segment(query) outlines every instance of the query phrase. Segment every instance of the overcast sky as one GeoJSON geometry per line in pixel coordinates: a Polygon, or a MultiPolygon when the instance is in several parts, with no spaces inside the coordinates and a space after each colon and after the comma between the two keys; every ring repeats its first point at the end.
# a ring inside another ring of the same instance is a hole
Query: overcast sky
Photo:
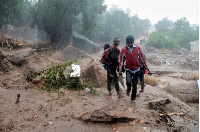
{"type": "Polygon", "coordinates": [[[153,24],[157,23],[157,21],[161,20],[165,17],[168,17],[169,20],[175,21],[183,17],[186,17],[188,21],[192,24],[199,24],[199,0],[105,0],[105,4],[108,5],[108,9],[111,5],[117,5],[124,10],[128,8],[130,8],[132,12],[132,14],[136,14],[140,17],[139,18],[145,19],[143,18],[149,18],[149,19],[153,24]]]}

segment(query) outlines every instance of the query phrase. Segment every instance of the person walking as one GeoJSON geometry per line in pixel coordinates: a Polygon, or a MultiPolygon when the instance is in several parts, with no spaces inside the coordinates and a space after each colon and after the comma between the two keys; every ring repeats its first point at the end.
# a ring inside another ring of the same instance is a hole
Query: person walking
{"type": "Polygon", "coordinates": [[[132,89],[131,100],[135,100],[136,99],[137,87],[138,79],[140,68],[140,60],[142,60],[146,69],[148,69],[145,59],[140,47],[138,45],[134,44],[134,37],[132,35],[128,35],[126,39],[126,46],[124,46],[121,50],[120,56],[119,69],[119,75],[122,76],[122,63],[124,58],[126,59],[125,62],[126,80],[127,89],[126,93],[128,97],[129,95],[131,90],[131,86],[133,87],[132,89]]]}

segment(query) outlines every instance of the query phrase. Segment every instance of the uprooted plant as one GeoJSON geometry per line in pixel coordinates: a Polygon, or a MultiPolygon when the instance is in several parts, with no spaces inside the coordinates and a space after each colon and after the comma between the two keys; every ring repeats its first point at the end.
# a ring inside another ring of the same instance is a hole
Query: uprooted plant
{"type": "Polygon", "coordinates": [[[58,65],[56,65],[52,62],[50,67],[45,70],[43,70],[40,74],[41,77],[42,75],[42,80],[44,80],[44,86],[46,87],[42,88],[48,91],[53,90],[58,90],[58,92],[60,88],[68,89],[78,91],[82,90],[86,88],[88,88],[90,89],[90,93],[95,94],[93,95],[98,95],[98,93],[94,88],[93,90],[92,86],[88,83],[89,79],[82,79],[79,77],[70,77],[70,73],[74,71],[70,68],[69,67],[75,62],[77,62],[77,60],[73,61],[68,61],[61,63],[58,65]]]}

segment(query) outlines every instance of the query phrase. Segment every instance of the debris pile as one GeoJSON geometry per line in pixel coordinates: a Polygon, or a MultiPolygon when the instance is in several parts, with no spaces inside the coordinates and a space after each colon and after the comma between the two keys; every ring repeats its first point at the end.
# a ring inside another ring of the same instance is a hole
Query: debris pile
{"type": "Polygon", "coordinates": [[[23,41],[24,43],[23,39],[17,38],[19,39],[13,38],[7,35],[3,35],[0,39],[1,47],[6,47],[10,49],[17,49],[23,47],[23,41]]]}

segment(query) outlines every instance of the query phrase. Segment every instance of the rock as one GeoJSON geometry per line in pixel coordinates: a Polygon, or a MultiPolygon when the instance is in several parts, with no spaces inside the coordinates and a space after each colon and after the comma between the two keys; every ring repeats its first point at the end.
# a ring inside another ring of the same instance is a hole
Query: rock
{"type": "Polygon", "coordinates": [[[19,50],[15,52],[8,56],[8,60],[10,60],[13,64],[17,65],[21,65],[26,63],[27,62],[26,57],[32,54],[33,52],[34,51],[30,48],[25,49],[19,50]]]}
{"type": "Polygon", "coordinates": [[[9,63],[5,56],[0,52],[0,71],[2,71],[4,73],[8,72],[11,68],[10,67],[9,63]]]}
{"type": "Polygon", "coordinates": [[[194,82],[169,82],[165,88],[167,91],[168,92],[181,100],[187,103],[198,103],[199,101],[199,93],[197,85],[195,80],[194,82]]]}
{"type": "Polygon", "coordinates": [[[146,74],[144,74],[144,83],[148,85],[155,86],[158,84],[156,79],[152,76],[150,76],[146,74]]]}
{"type": "Polygon", "coordinates": [[[31,81],[33,82],[31,83],[36,84],[41,82],[41,78],[42,77],[38,76],[31,81]]]}
{"type": "Polygon", "coordinates": [[[181,76],[181,79],[190,80],[198,80],[199,78],[199,73],[189,72],[184,74],[181,76]]]}
{"type": "Polygon", "coordinates": [[[172,102],[168,99],[159,98],[155,100],[154,100],[150,102],[149,101],[149,106],[151,109],[155,109],[156,110],[161,106],[163,106],[172,102]]]}
{"type": "Polygon", "coordinates": [[[84,58],[86,59],[82,59],[77,62],[78,66],[79,64],[81,68],[81,77],[86,78],[87,78],[91,81],[89,81],[92,85],[97,87],[104,86],[106,81],[107,81],[107,77],[106,72],[103,68],[104,67],[100,67],[93,59],[89,58],[84,58]]]}
{"type": "Polygon", "coordinates": [[[61,56],[60,57],[61,60],[64,61],[67,59],[68,61],[72,61],[78,59],[82,58],[80,57],[86,58],[90,57],[84,52],[77,48],[73,47],[66,47],[62,52],[61,56]]]}
{"type": "Polygon", "coordinates": [[[134,120],[134,118],[126,116],[118,115],[112,115],[112,112],[109,112],[110,110],[106,108],[101,108],[103,109],[94,110],[94,111],[81,114],[81,116],[79,118],[85,121],[92,122],[110,123],[116,123],[120,122],[127,123],[134,120]]]}

